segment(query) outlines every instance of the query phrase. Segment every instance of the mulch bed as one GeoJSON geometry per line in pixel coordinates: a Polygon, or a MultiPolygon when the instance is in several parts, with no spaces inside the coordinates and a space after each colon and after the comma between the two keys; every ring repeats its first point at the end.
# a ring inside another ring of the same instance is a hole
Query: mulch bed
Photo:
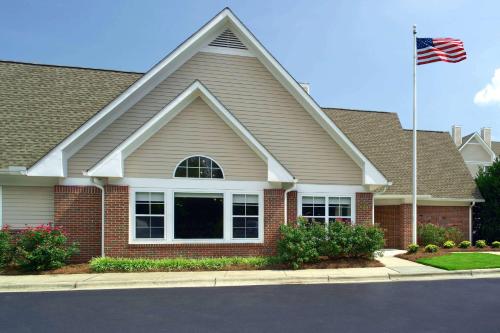
{"type": "MultiPolygon", "coordinates": [[[[322,258],[319,262],[306,264],[300,269],[325,269],[348,268],[379,267],[384,267],[384,265],[378,261],[362,258],[344,258],[334,259],[322,258]]],[[[70,264],[55,270],[39,272],[32,272],[28,273],[17,270],[13,267],[8,268],[1,272],[0,275],[16,275],[33,274],[37,275],[56,274],[81,274],[92,273],[92,272],[88,263],[84,263],[82,264],[70,264]]],[[[284,264],[277,264],[258,268],[247,265],[236,265],[224,267],[223,271],[250,270],[288,270],[292,268],[284,264]]],[[[192,270],[184,270],[187,271],[194,271],[192,270]]]]}
{"type": "Polygon", "coordinates": [[[500,248],[495,248],[487,247],[482,249],[472,248],[473,247],[465,249],[457,248],[448,249],[440,248],[438,252],[434,253],[428,253],[424,252],[423,248],[416,253],[412,254],[400,254],[395,256],[406,260],[415,261],[420,258],[425,258],[439,256],[450,253],[457,252],[500,252],[500,248]]]}

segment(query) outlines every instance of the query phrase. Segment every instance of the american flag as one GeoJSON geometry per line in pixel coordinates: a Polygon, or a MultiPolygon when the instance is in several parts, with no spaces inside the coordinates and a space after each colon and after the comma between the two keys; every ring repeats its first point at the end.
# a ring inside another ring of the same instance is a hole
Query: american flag
{"type": "Polygon", "coordinates": [[[463,46],[463,42],[461,40],[450,38],[417,38],[417,65],[421,65],[439,61],[442,61],[454,63],[459,62],[466,59],[466,53],[463,46]]]}

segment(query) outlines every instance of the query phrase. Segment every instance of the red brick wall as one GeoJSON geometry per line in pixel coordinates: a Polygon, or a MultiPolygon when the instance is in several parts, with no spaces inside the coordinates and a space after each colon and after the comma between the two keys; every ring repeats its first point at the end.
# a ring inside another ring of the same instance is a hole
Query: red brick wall
{"type": "Polygon", "coordinates": [[[91,186],[64,186],[56,185],[54,188],[54,224],[63,228],[68,233],[70,242],[77,241],[79,244],[80,253],[76,255],[72,258],[72,262],[85,262],[96,256],[100,256],[101,250],[101,192],[98,188],[91,186]]]}
{"type": "Polygon", "coordinates": [[[171,244],[137,245],[128,244],[129,227],[128,204],[129,198],[127,186],[106,186],[106,218],[105,241],[106,255],[116,257],[143,257],[154,258],[183,256],[187,257],[216,256],[240,256],[271,255],[275,254],[277,241],[279,236],[279,226],[284,222],[284,190],[280,189],[264,190],[264,244],[171,244]]]}
{"type": "Polygon", "coordinates": [[[419,206],[417,212],[418,217],[417,219],[418,223],[430,223],[445,227],[456,227],[463,233],[464,239],[469,239],[469,207],[465,206],[448,206],[444,207],[432,206],[419,206]]]}
{"type": "Polygon", "coordinates": [[[400,234],[401,234],[400,211],[399,206],[375,206],[375,224],[381,228],[384,232],[385,240],[385,248],[401,248],[400,240],[401,240],[400,234]]]}
{"type": "Polygon", "coordinates": [[[356,195],[356,224],[372,224],[373,220],[372,221],[373,207],[373,193],[365,192],[365,193],[359,191],[356,195]]]}
{"type": "Polygon", "coordinates": [[[294,225],[297,220],[297,191],[289,191],[287,195],[287,221],[289,225],[294,225]]]}
{"type": "MultiPolygon", "coordinates": [[[[405,249],[412,241],[412,204],[401,204],[403,205],[383,206],[375,206],[375,222],[385,231],[386,247],[391,248],[396,248],[405,249]]],[[[468,239],[469,225],[469,207],[460,207],[448,206],[444,207],[438,206],[418,206],[417,211],[417,223],[431,223],[446,227],[457,227],[464,235],[465,239],[468,239]]]]}

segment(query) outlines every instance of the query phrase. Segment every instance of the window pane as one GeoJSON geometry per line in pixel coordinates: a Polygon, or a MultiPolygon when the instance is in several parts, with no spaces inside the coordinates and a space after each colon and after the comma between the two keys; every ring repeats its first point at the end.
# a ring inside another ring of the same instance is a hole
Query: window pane
{"type": "Polygon", "coordinates": [[[233,196],[233,203],[245,203],[246,201],[246,196],[243,194],[236,194],[234,195],[233,196]]]}
{"type": "Polygon", "coordinates": [[[150,198],[149,193],[145,192],[136,192],[136,202],[140,201],[143,202],[149,202],[150,198]]]}
{"type": "Polygon", "coordinates": [[[158,192],[154,192],[152,193],[151,194],[151,201],[154,202],[164,202],[164,193],[158,192]]]}
{"type": "Polygon", "coordinates": [[[302,203],[305,204],[312,205],[314,202],[314,197],[306,196],[305,195],[302,199],[302,203]]]}
{"type": "Polygon", "coordinates": [[[233,220],[233,227],[244,228],[246,226],[245,217],[234,217],[233,220]]]}
{"type": "Polygon", "coordinates": [[[258,204],[258,195],[246,195],[246,202],[252,204],[258,204]]]}
{"type": "Polygon", "coordinates": [[[211,168],[211,160],[207,158],[203,157],[200,157],[200,167],[209,168],[211,168]]]}
{"type": "Polygon", "coordinates": [[[245,238],[245,228],[233,228],[233,238],[245,238]]]}
{"type": "Polygon", "coordinates": [[[212,171],[212,178],[219,178],[217,179],[223,178],[222,170],[218,168],[213,168],[212,171]]]}
{"type": "Polygon", "coordinates": [[[258,205],[256,204],[247,204],[246,209],[246,214],[247,216],[258,215],[258,205]]]}
{"type": "Polygon", "coordinates": [[[325,214],[325,207],[324,205],[320,206],[316,205],[314,207],[314,212],[313,216],[324,216],[325,214]]]}
{"type": "Polygon", "coordinates": [[[162,216],[160,217],[156,216],[152,216],[151,218],[150,216],[151,226],[153,228],[163,228],[164,226],[164,217],[162,216]]]}
{"type": "Polygon", "coordinates": [[[201,168],[200,171],[200,178],[211,178],[211,172],[209,168],[201,168]]]}
{"type": "Polygon", "coordinates": [[[150,238],[150,229],[148,228],[137,228],[136,231],[136,238],[150,238]]]}
{"type": "Polygon", "coordinates": [[[175,174],[175,177],[187,177],[187,168],[183,167],[178,167],[175,174]]]}
{"type": "Polygon", "coordinates": [[[247,217],[246,220],[246,227],[249,228],[257,228],[258,226],[258,218],[256,217],[247,217]]]}
{"type": "Polygon", "coordinates": [[[164,236],[164,228],[162,227],[160,228],[151,228],[151,238],[163,238],[164,236]]]}
{"type": "Polygon", "coordinates": [[[179,167],[183,167],[186,168],[187,166],[187,160],[183,160],[179,165],[179,167]]]}
{"type": "Polygon", "coordinates": [[[199,178],[200,169],[198,168],[190,168],[192,167],[188,168],[188,177],[197,178],[199,178]]]}
{"type": "Polygon", "coordinates": [[[340,215],[340,211],[338,206],[331,206],[330,204],[329,209],[329,216],[338,216],[340,215]]]}
{"type": "Polygon", "coordinates": [[[138,214],[148,214],[150,213],[149,208],[149,203],[144,204],[140,203],[137,203],[136,205],[136,209],[135,213],[138,214]]]}
{"type": "Polygon", "coordinates": [[[175,204],[174,213],[174,237],[177,239],[219,239],[223,238],[223,198],[206,197],[176,196],[174,200],[175,204]]]}
{"type": "Polygon", "coordinates": [[[325,203],[325,198],[323,197],[314,197],[314,205],[323,205],[324,207],[325,203]]]}
{"type": "Polygon", "coordinates": [[[349,197],[342,197],[340,198],[339,199],[339,203],[341,204],[345,204],[350,205],[351,203],[351,198],[349,197]]]}
{"type": "Polygon", "coordinates": [[[200,161],[200,157],[196,156],[194,157],[190,157],[188,160],[188,167],[198,167],[200,166],[199,159],[200,161]]]}
{"type": "Polygon", "coordinates": [[[146,216],[137,216],[136,219],[136,227],[139,228],[149,228],[150,224],[150,217],[146,216]]]}
{"type": "Polygon", "coordinates": [[[245,205],[243,204],[233,204],[233,215],[245,215],[245,205]]]}
{"type": "Polygon", "coordinates": [[[313,206],[306,205],[302,205],[302,215],[305,216],[310,216],[314,215],[313,208],[313,206]]]}
{"type": "Polygon", "coordinates": [[[258,229],[256,228],[247,228],[246,231],[246,238],[258,238],[258,229]]]}

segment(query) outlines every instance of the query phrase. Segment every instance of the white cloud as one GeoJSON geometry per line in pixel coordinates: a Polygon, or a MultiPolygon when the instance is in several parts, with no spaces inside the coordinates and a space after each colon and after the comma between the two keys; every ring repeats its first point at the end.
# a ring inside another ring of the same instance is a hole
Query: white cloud
{"type": "Polygon", "coordinates": [[[483,89],[476,93],[474,99],[474,103],[481,106],[485,105],[500,104],[500,68],[497,68],[491,81],[491,82],[486,85],[483,89]]]}

